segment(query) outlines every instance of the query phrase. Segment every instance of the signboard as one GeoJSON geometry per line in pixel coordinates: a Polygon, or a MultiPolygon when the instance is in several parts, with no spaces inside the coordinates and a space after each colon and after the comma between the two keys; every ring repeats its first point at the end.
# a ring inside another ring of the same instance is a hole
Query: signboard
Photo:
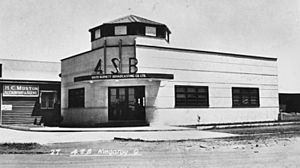
{"type": "Polygon", "coordinates": [[[102,74],[96,75],[85,76],[75,77],[74,80],[76,82],[90,80],[101,80],[118,79],[139,79],[143,78],[164,79],[174,79],[174,78],[173,74],[167,74],[149,73],[138,73],[134,74],[106,74],[100,75],[102,74]]]}
{"type": "Polygon", "coordinates": [[[11,105],[6,104],[4,105],[2,105],[1,108],[2,111],[12,111],[12,105],[10,104],[11,105]]]}
{"type": "Polygon", "coordinates": [[[24,85],[8,84],[3,86],[3,97],[38,97],[39,95],[39,86],[37,85],[24,85]]]}
{"type": "Polygon", "coordinates": [[[145,78],[148,76],[145,74],[108,74],[104,75],[92,75],[91,78],[92,80],[103,79],[121,79],[136,78],[145,78]]]}

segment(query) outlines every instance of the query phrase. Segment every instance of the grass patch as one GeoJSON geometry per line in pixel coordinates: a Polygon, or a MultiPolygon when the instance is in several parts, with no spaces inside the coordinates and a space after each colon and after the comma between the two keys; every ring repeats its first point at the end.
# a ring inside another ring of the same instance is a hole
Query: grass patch
{"type": "Polygon", "coordinates": [[[0,145],[0,154],[42,154],[49,153],[49,147],[42,145],[41,145],[37,143],[3,143],[1,144],[0,145]]]}

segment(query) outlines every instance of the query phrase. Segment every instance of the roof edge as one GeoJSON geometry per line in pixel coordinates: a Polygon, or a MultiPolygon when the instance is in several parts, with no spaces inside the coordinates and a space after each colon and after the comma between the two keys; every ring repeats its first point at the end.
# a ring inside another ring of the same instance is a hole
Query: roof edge
{"type": "Polygon", "coordinates": [[[209,51],[201,50],[189,49],[181,48],[169,47],[155,46],[140,44],[136,44],[137,47],[152,48],[162,49],[178,51],[189,52],[201,53],[214,54],[219,54],[229,56],[238,57],[254,59],[260,59],[273,61],[277,61],[277,58],[271,57],[260,56],[254,55],[239,54],[235,53],[220,52],[214,51],[209,51]]]}

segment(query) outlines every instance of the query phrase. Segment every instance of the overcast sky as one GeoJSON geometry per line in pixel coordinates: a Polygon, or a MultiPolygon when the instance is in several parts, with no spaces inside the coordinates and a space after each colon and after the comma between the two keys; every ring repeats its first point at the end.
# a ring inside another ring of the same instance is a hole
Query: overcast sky
{"type": "Polygon", "coordinates": [[[72,0],[0,0],[0,58],[55,61],[59,61],[63,58],[90,50],[90,37],[88,29],[126,15],[133,14],[166,24],[172,32],[171,41],[172,45],[202,50],[228,52],[255,55],[278,57],[279,81],[279,92],[300,92],[300,9],[299,0],[176,0],[72,0]]]}

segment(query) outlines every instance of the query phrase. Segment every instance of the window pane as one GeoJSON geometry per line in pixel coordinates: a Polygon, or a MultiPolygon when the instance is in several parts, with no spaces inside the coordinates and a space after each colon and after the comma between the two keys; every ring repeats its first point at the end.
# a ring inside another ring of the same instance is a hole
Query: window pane
{"type": "Polygon", "coordinates": [[[112,96],[116,96],[116,89],[115,88],[111,88],[110,91],[110,95],[112,96]]]}
{"type": "Polygon", "coordinates": [[[135,89],[133,88],[129,88],[128,91],[129,96],[130,95],[134,95],[135,93],[135,89]]]}
{"type": "Polygon", "coordinates": [[[54,107],[54,100],[55,102],[54,96],[54,92],[50,93],[49,92],[48,99],[48,108],[53,109],[54,107]]]}
{"type": "Polygon", "coordinates": [[[98,28],[95,32],[95,39],[102,37],[101,36],[101,30],[99,29],[98,28]]]}
{"type": "Polygon", "coordinates": [[[41,96],[41,108],[47,108],[47,98],[46,94],[42,93],[41,96]]]}
{"type": "Polygon", "coordinates": [[[115,35],[126,35],[127,33],[127,26],[116,26],[115,29],[115,35]]]}
{"type": "Polygon", "coordinates": [[[187,94],[187,98],[197,98],[197,94],[187,94]]]}
{"type": "Polygon", "coordinates": [[[207,95],[205,94],[198,94],[198,98],[203,99],[207,99],[207,95]]]}
{"type": "Polygon", "coordinates": [[[199,88],[197,89],[199,93],[207,93],[207,88],[205,87],[201,88],[199,88]]]}
{"type": "Polygon", "coordinates": [[[246,105],[249,104],[249,97],[247,96],[242,96],[242,104],[246,105]]]}
{"type": "Polygon", "coordinates": [[[256,96],[251,96],[250,100],[251,104],[254,104],[252,105],[258,104],[258,100],[256,96]]]}
{"type": "Polygon", "coordinates": [[[145,29],[145,35],[150,36],[156,36],[156,27],[152,27],[146,26],[145,29]]]}
{"type": "Polygon", "coordinates": [[[186,94],[176,94],[176,97],[179,98],[186,98],[186,94]]]}
{"type": "Polygon", "coordinates": [[[120,88],[119,91],[119,97],[125,96],[125,88],[120,88]]]}
{"type": "Polygon", "coordinates": [[[177,93],[180,92],[185,92],[185,88],[183,87],[176,87],[176,91],[177,93]]]}
{"type": "Polygon", "coordinates": [[[234,88],[233,89],[233,93],[240,93],[240,89],[234,88]]]}
{"type": "Polygon", "coordinates": [[[192,87],[188,87],[187,90],[187,92],[192,93],[196,93],[196,88],[192,87]]]}

